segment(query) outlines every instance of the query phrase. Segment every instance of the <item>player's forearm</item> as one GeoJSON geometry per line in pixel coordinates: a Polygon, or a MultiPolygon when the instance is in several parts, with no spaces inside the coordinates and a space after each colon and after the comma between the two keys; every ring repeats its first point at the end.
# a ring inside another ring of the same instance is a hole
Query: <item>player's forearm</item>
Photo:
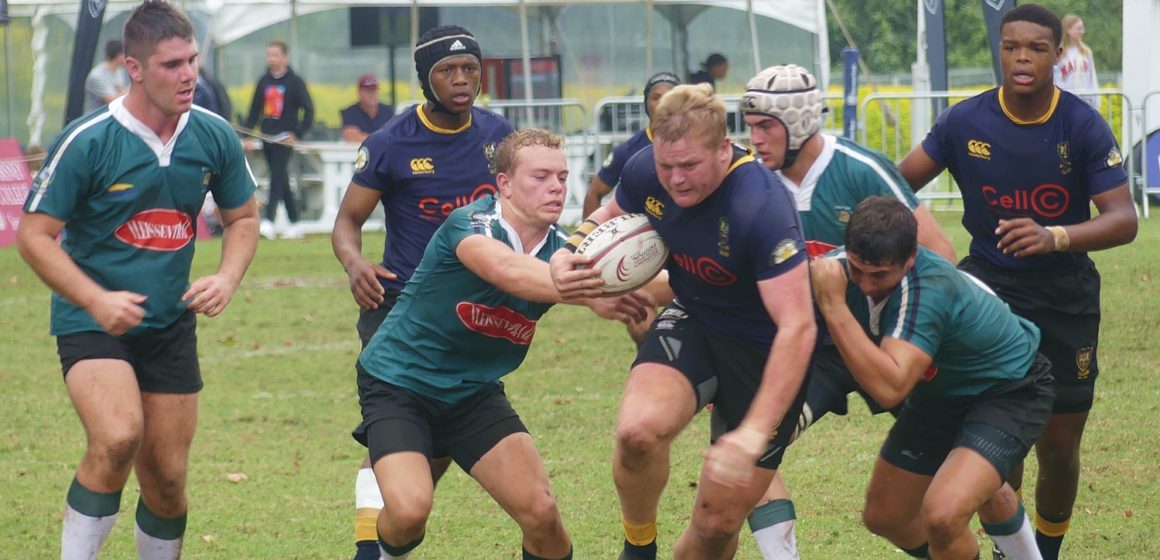
{"type": "Polygon", "coordinates": [[[804,318],[791,324],[779,325],[764,369],[760,386],[742,423],[771,435],[773,429],[780,424],[802,386],[816,338],[816,327],[811,313],[807,313],[804,318]]]}
{"type": "Polygon", "coordinates": [[[865,333],[847,306],[843,303],[822,309],[827,328],[836,345],[843,360],[860,386],[870,394],[878,404],[886,408],[892,408],[903,400],[913,386],[913,381],[909,381],[905,373],[892,357],[874,343],[865,333]]]}
{"type": "Polygon", "coordinates": [[[505,292],[524,300],[539,303],[562,303],[563,299],[552,281],[548,263],[531,256],[513,252],[503,259],[497,259],[494,266],[490,266],[480,275],[487,281],[505,292]]]}
{"type": "Polygon", "coordinates": [[[353,218],[340,212],[333,227],[331,239],[333,253],[345,270],[349,270],[354,263],[363,258],[362,253],[362,247],[361,224],[355,222],[353,218]]]}
{"type": "Polygon", "coordinates": [[[222,245],[222,255],[219,263],[218,274],[227,278],[235,287],[239,285],[256,252],[258,241],[259,220],[255,208],[255,214],[238,218],[223,226],[222,245]]]}
{"type": "Polygon", "coordinates": [[[21,230],[18,234],[17,243],[18,251],[21,256],[48,287],[65,299],[82,309],[86,309],[107,291],[84,273],[58,244],[53,236],[37,233],[31,233],[21,230]]]}
{"type": "Polygon", "coordinates": [[[1108,249],[1127,244],[1134,240],[1138,231],[1138,220],[1133,207],[1123,208],[1117,207],[1094,217],[1090,220],[1082,223],[1063,226],[1068,239],[1067,251],[1076,252],[1088,252],[1108,249]]]}

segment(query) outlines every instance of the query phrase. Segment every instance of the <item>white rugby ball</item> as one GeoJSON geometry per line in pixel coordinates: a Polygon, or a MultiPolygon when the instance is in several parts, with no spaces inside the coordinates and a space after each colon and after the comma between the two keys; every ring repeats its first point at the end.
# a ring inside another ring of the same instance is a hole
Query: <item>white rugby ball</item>
{"type": "Polygon", "coordinates": [[[577,247],[576,253],[592,258],[591,266],[600,270],[603,280],[602,291],[609,297],[630,292],[649,282],[663,267],[670,253],[660,236],[652,227],[645,214],[625,214],[611,219],[600,225],[587,235],[577,247]]]}

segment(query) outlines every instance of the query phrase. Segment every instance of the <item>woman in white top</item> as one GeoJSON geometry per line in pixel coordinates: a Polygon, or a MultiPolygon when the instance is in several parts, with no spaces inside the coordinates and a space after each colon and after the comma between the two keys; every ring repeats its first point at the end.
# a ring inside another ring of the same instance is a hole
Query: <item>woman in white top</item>
{"type": "MultiPolygon", "coordinates": [[[[1061,21],[1064,32],[1061,43],[1062,53],[1055,68],[1055,83],[1064,90],[1072,91],[1083,90],[1094,90],[1099,88],[1094,62],[1091,49],[1083,40],[1085,30],[1083,20],[1075,14],[1066,14],[1061,21]]],[[[1098,110],[1099,106],[1098,96],[1081,96],[1086,101],[1098,110]]]]}

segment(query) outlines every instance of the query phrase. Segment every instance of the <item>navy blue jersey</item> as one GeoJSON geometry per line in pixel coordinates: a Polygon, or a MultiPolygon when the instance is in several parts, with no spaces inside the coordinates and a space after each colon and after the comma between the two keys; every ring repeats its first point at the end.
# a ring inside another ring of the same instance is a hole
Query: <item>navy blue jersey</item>
{"type": "Polygon", "coordinates": [[[416,268],[431,236],[452,211],[496,192],[494,155],[497,145],[514,129],[506,119],[492,112],[474,108],[468,123],[457,130],[442,129],[433,124],[423,112],[422,106],[412,106],[367,138],[359,149],[352,181],[361,186],[379,191],[386,216],[387,239],[384,248],[382,265],[397,275],[397,280],[379,279],[385,288],[401,290],[416,268]]]}
{"type": "Polygon", "coordinates": [[[1002,268],[1027,270],[1074,269],[1087,260],[1086,253],[1059,252],[1020,258],[1004,255],[996,248],[999,239],[995,232],[1000,219],[1028,217],[1043,225],[1063,225],[1080,223],[1091,219],[1089,198],[1125,184],[1127,180],[1118,146],[1109,127],[1100,115],[1081,99],[1057,88],[1049,111],[1045,117],[1032,123],[1018,121],[1006,111],[998,89],[993,89],[955,105],[941,114],[921,146],[928,155],[951,172],[960,188],[965,206],[963,224],[972,237],[970,254],[1002,268]]]}
{"type": "Polygon", "coordinates": [[[741,148],[735,146],[732,166],[721,186],[696,206],[684,209],[676,204],[659,181],[655,167],[654,149],[650,146],[637,153],[626,165],[616,195],[617,204],[627,213],[647,213],[651,224],[670,248],[670,256],[666,264],[670,285],[679,301],[691,315],[712,328],[769,347],[777,328],[763,305],[756,282],[778,276],[806,260],[802,230],[793,199],[779,179],[741,148]]]}
{"type": "Polygon", "coordinates": [[[619,181],[623,170],[629,159],[643,148],[652,145],[652,137],[647,127],[632,136],[627,140],[616,147],[604,162],[597,175],[604,184],[614,188],[619,181]]]}
{"type": "Polygon", "coordinates": [[[378,109],[376,115],[372,118],[357,102],[355,104],[340,111],[341,118],[343,127],[350,126],[354,126],[364,133],[369,134],[383,127],[391,118],[394,114],[394,107],[378,102],[378,109]]]}

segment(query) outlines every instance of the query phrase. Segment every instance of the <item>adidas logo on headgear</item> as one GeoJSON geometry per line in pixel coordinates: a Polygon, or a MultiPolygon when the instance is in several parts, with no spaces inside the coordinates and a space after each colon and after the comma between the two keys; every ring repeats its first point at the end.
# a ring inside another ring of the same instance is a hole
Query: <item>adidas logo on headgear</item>
{"type": "Polygon", "coordinates": [[[449,50],[452,51],[466,50],[465,45],[458,39],[450,46],[449,50]]]}

